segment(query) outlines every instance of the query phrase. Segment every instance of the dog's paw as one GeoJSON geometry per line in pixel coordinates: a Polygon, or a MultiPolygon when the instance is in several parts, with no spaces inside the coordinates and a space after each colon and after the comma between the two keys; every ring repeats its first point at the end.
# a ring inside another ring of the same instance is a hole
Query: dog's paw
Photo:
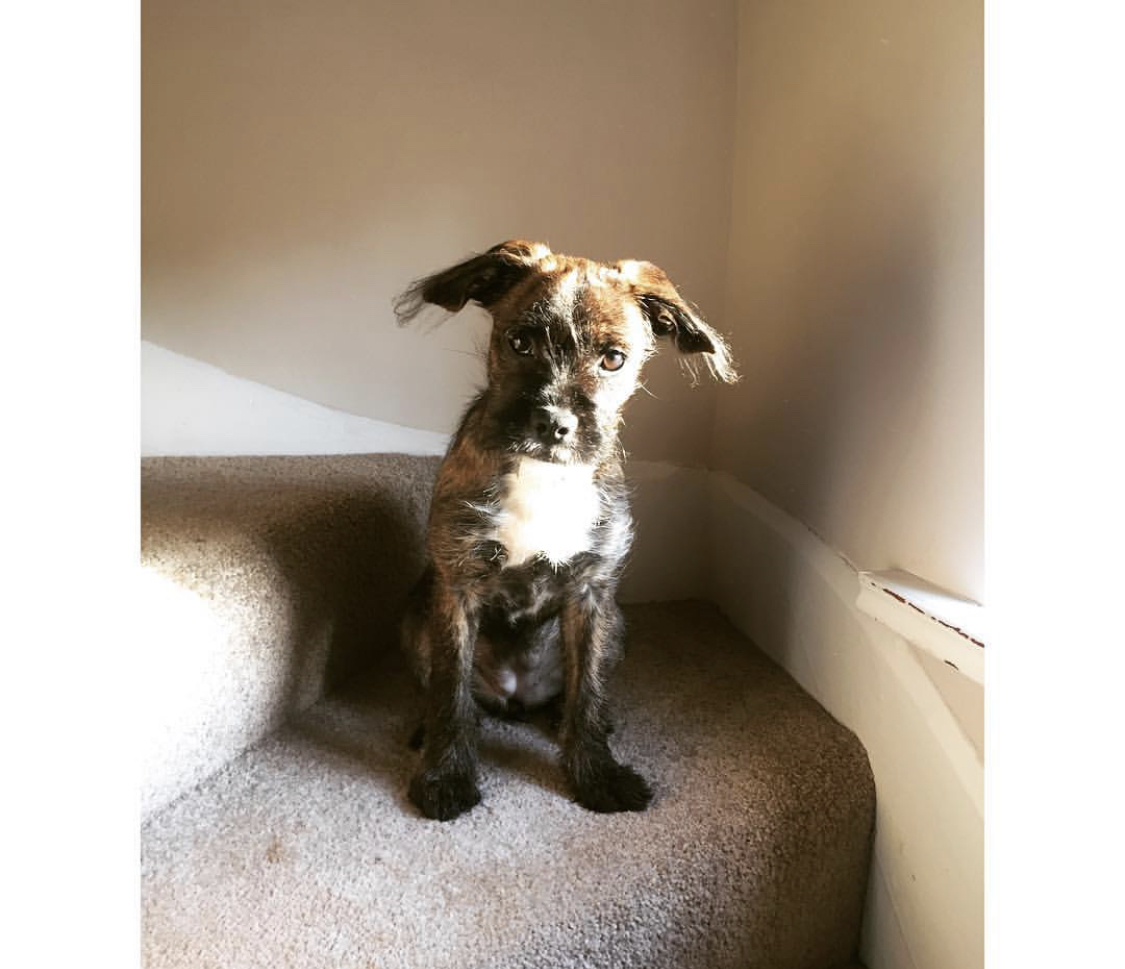
{"type": "Polygon", "coordinates": [[[451,820],[466,812],[480,802],[481,795],[473,776],[462,774],[420,772],[412,779],[408,793],[410,799],[425,817],[441,821],[451,820]]]}
{"type": "Polygon", "coordinates": [[[590,810],[602,813],[612,813],[624,811],[642,811],[650,804],[653,794],[651,788],[644,778],[631,767],[610,760],[599,765],[597,769],[586,772],[581,779],[574,778],[575,798],[578,803],[590,810]]]}

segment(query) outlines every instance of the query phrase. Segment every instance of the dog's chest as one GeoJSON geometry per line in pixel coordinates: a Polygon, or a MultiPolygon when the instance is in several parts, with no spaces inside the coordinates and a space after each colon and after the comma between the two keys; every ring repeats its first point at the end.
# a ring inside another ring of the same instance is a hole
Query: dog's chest
{"type": "Polygon", "coordinates": [[[520,457],[513,471],[502,479],[495,518],[495,538],[506,550],[506,567],[515,567],[540,555],[553,565],[560,565],[591,546],[593,528],[601,512],[600,496],[593,479],[593,467],[588,465],[561,465],[520,457]]]}

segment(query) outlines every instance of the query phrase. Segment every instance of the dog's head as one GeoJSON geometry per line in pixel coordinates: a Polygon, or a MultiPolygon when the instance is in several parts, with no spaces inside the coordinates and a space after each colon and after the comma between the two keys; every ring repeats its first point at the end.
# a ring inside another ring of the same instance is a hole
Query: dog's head
{"type": "Polygon", "coordinates": [[[395,309],[400,325],[413,320],[427,303],[455,314],[472,300],[488,310],[494,319],[488,358],[488,386],[484,400],[485,431],[491,443],[511,452],[560,463],[595,463],[614,446],[623,406],[637,388],[644,363],[655,350],[657,337],[668,337],[688,360],[699,360],[714,377],[727,383],[738,380],[726,342],[683,300],[662,270],[648,262],[629,260],[608,264],[552,253],[546,245],[516,240],[502,243],[482,254],[418,281],[396,300],[395,309]]]}

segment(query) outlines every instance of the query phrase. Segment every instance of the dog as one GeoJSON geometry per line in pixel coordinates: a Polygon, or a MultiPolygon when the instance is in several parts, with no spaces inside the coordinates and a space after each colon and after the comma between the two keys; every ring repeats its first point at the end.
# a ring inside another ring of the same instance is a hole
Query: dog
{"type": "Polygon", "coordinates": [[[738,379],[727,343],[679,294],[661,268],[631,259],[609,264],[554,253],[544,244],[513,239],[414,283],[394,302],[400,326],[414,320],[429,303],[452,314],[474,301],[493,318],[487,361],[487,386],[468,406],[438,472],[429,514],[426,569],[409,598],[402,626],[402,644],[427,699],[420,734],[421,764],[409,784],[408,796],[425,817],[445,822],[479,804],[476,735],[480,708],[497,715],[522,717],[529,710],[556,704],[562,767],[578,804],[597,812],[643,811],[652,799],[652,788],[636,770],[617,761],[608,744],[612,726],[607,700],[607,676],[622,653],[623,620],[614,592],[634,535],[618,437],[623,407],[639,385],[643,366],[661,337],[670,339],[693,371],[696,360],[723,383],[738,379]]]}

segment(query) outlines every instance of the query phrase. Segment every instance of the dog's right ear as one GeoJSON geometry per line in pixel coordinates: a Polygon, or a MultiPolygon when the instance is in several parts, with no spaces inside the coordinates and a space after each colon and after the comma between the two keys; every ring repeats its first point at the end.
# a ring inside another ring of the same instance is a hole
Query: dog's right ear
{"type": "Polygon", "coordinates": [[[487,251],[430,276],[417,280],[394,301],[394,311],[399,325],[405,325],[414,319],[428,303],[455,314],[471,300],[488,310],[532,270],[539,261],[551,252],[545,245],[521,240],[511,240],[494,246],[487,251]]]}

